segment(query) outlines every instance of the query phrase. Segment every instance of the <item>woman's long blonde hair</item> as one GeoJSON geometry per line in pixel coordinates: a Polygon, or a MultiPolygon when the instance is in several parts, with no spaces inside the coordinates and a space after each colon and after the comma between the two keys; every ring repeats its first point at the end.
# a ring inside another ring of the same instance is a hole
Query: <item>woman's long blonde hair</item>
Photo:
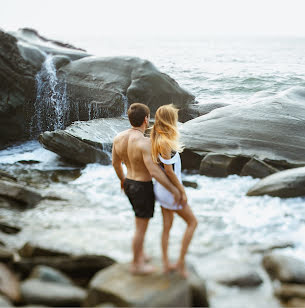
{"type": "Polygon", "coordinates": [[[182,152],[183,148],[179,141],[179,133],[177,125],[178,117],[178,109],[172,104],[164,105],[158,108],[155,115],[155,121],[150,134],[151,141],[152,147],[152,158],[155,163],[159,162],[157,155],[167,153],[173,151],[182,152]]]}

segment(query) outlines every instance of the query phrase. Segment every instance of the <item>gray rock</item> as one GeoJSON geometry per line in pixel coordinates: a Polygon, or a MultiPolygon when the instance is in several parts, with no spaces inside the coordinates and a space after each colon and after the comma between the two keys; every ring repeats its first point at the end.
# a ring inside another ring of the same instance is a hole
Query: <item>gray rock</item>
{"type": "Polygon", "coordinates": [[[256,271],[252,270],[248,270],[250,271],[241,274],[235,273],[233,272],[226,277],[224,277],[218,280],[219,283],[224,284],[229,286],[248,287],[256,287],[260,285],[263,281],[259,274],[256,271]]]}
{"type": "Polygon", "coordinates": [[[290,256],[284,255],[277,253],[272,253],[263,257],[263,265],[266,270],[272,279],[276,279],[284,283],[292,283],[305,284],[305,263],[298,259],[290,256]]]}
{"type": "Polygon", "coordinates": [[[107,119],[98,119],[85,122],[76,122],[64,130],[59,130],[52,132],[46,132],[40,135],[40,141],[44,147],[71,161],[82,164],[98,162],[105,164],[109,164],[111,161],[111,151],[113,139],[116,135],[118,133],[129,128],[130,124],[127,119],[115,118],[109,118],[107,119]]]}
{"type": "Polygon", "coordinates": [[[183,182],[182,180],[183,186],[187,187],[191,187],[195,189],[198,187],[198,184],[195,182],[183,180],[183,182]]]}
{"type": "Polygon", "coordinates": [[[231,174],[239,174],[241,169],[248,160],[248,158],[241,157],[237,157],[232,155],[227,155],[214,153],[210,153],[205,156],[201,162],[199,171],[201,175],[211,176],[212,177],[226,177],[231,174]]]}
{"type": "Polygon", "coordinates": [[[28,258],[32,257],[49,256],[53,257],[54,256],[58,257],[65,256],[69,256],[69,254],[64,252],[38,246],[29,242],[26,242],[18,251],[20,256],[23,257],[28,258]]]}
{"type": "Polygon", "coordinates": [[[35,86],[35,75],[37,71],[36,67],[22,57],[17,45],[17,39],[11,35],[0,30],[0,105],[0,149],[4,147],[8,143],[28,137],[27,133],[29,118],[26,108],[27,102],[31,105],[35,100],[36,93],[35,86]]]}
{"type": "Polygon", "coordinates": [[[240,174],[242,176],[251,176],[255,178],[263,178],[268,176],[279,171],[279,170],[262,161],[255,158],[251,158],[244,166],[240,174]]]}
{"type": "Polygon", "coordinates": [[[18,303],[20,300],[20,286],[19,281],[15,274],[4,264],[0,262],[0,294],[4,295],[5,296],[10,300],[13,302],[18,303]]]}
{"type": "Polygon", "coordinates": [[[116,261],[106,256],[98,255],[82,255],[76,256],[70,255],[72,256],[45,256],[29,257],[27,258],[23,257],[19,260],[15,262],[16,268],[24,275],[29,275],[34,268],[39,265],[43,265],[51,267],[56,269],[64,273],[74,280],[76,280],[85,285],[94,274],[98,271],[111,265],[116,261]]]}
{"type": "Polygon", "coordinates": [[[57,70],[63,66],[68,64],[72,61],[71,60],[69,57],[65,56],[58,55],[53,57],[53,62],[56,68],[56,70],[57,70]]]}
{"type": "MultiPolygon", "coordinates": [[[[305,298],[305,285],[295,284],[291,284],[283,283],[285,284],[281,284],[280,287],[276,288],[274,293],[275,293],[276,296],[283,300],[288,300],[294,298],[300,298],[304,300],[305,298]]],[[[298,306],[301,307],[303,306],[298,306]]]]}
{"type": "Polygon", "coordinates": [[[81,306],[82,302],[83,302],[87,295],[86,291],[84,289],[74,286],[55,283],[49,282],[41,281],[37,279],[28,279],[21,284],[21,292],[23,301],[27,304],[31,304],[53,306],[81,306]]]}
{"type": "Polygon", "coordinates": [[[10,301],[5,297],[0,295],[0,307],[11,307],[12,305],[10,301]]]}
{"type": "Polygon", "coordinates": [[[281,249],[290,247],[292,248],[295,246],[293,242],[284,241],[282,242],[274,243],[259,244],[250,246],[249,250],[253,253],[266,253],[271,251],[275,249],[281,249]]]}
{"type": "Polygon", "coordinates": [[[128,269],[129,264],[116,264],[106,269],[97,273],[90,282],[88,296],[85,303],[86,306],[94,306],[100,303],[109,302],[119,306],[162,307],[191,307],[191,293],[190,288],[186,280],[179,277],[177,273],[169,275],[164,275],[159,271],[153,274],[145,276],[137,276],[131,275],[128,269]]]}
{"type": "Polygon", "coordinates": [[[167,75],[161,72],[149,61],[134,57],[110,57],[104,58],[91,56],[75,61],[61,68],[58,73],[59,77],[66,81],[67,87],[67,93],[69,101],[79,106],[78,112],[81,120],[89,120],[88,109],[93,108],[90,104],[94,102],[96,117],[117,117],[122,115],[126,111],[127,105],[136,102],[140,102],[149,106],[152,114],[153,115],[158,107],[165,104],[173,103],[178,107],[182,109],[180,114],[187,113],[188,105],[194,101],[194,96],[179,86],[177,82],[167,75]]]}
{"type": "Polygon", "coordinates": [[[52,282],[60,284],[70,285],[74,285],[71,279],[67,276],[59,271],[51,267],[42,265],[40,265],[35,267],[34,268],[30,275],[30,278],[34,279],[38,279],[42,281],[48,282],[52,282]]]}
{"type": "Polygon", "coordinates": [[[285,168],[296,167],[305,165],[305,158],[304,154],[305,142],[304,132],[305,128],[305,89],[302,87],[295,87],[272,97],[254,102],[229,106],[216,109],[205,115],[184,123],[180,129],[182,141],[187,149],[192,151],[211,152],[228,155],[241,156],[250,158],[254,157],[268,163],[277,164],[285,168]]]}
{"type": "Polygon", "coordinates": [[[212,102],[210,103],[201,103],[193,105],[191,107],[192,110],[197,111],[198,115],[198,117],[209,113],[214,110],[220,108],[225,107],[230,105],[231,104],[216,102],[212,102]]]}
{"type": "Polygon", "coordinates": [[[5,233],[10,234],[15,234],[20,232],[21,230],[22,229],[18,226],[14,226],[4,221],[0,221],[0,230],[5,233]]]}
{"type": "Polygon", "coordinates": [[[293,298],[287,302],[286,305],[288,307],[292,307],[296,308],[305,307],[305,299],[299,298],[293,298]]]}
{"type": "Polygon", "coordinates": [[[78,48],[74,47],[74,46],[57,41],[46,38],[40,35],[36,30],[28,28],[24,28],[14,32],[10,32],[10,34],[17,38],[19,42],[25,43],[32,47],[32,48],[36,47],[37,49],[41,51],[45,54],[49,54],[66,56],[73,60],[81,59],[81,58],[89,56],[89,54],[85,52],[85,50],[78,48]]]}
{"type": "Polygon", "coordinates": [[[294,168],[289,170],[282,171],[271,175],[261,180],[252,187],[247,193],[248,196],[255,196],[268,195],[276,197],[287,198],[292,197],[305,196],[305,167],[298,168],[294,168]]]}
{"type": "Polygon", "coordinates": [[[13,252],[13,251],[7,248],[3,247],[0,246],[0,262],[9,262],[13,260],[14,253],[13,252]]]}
{"type": "Polygon", "coordinates": [[[30,187],[15,183],[6,181],[0,180],[0,196],[4,196],[6,198],[12,199],[17,201],[26,205],[33,206],[37,204],[42,198],[42,195],[35,189],[30,187]]]}

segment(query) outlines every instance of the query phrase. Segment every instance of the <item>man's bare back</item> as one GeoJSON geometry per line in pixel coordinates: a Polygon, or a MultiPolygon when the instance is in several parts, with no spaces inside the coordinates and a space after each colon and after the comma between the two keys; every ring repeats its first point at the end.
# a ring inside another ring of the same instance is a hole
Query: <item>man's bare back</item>
{"type": "Polygon", "coordinates": [[[115,153],[126,166],[127,168],[127,173],[126,177],[133,180],[138,181],[151,181],[152,177],[147,168],[144,162],[143,156],[143,152],[146,153],[149,148],[150,150],[150,139],[144,136],[142,131],[132,128],[121,133],[115,137],[114,142],[114,147],[115,153]]]}

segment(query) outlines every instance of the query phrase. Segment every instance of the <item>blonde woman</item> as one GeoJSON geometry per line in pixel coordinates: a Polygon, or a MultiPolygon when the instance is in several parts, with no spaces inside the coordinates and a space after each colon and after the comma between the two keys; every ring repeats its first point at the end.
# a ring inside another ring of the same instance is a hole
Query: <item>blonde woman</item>
{"type": "Polygon", "coordinates": [[[155,122],[151,132],[152,156],[153,161],[159,164],[170,180],[178,189],[182,196],[180,204],[175,204],[172,194],[158,182],[154,185],[155,198],[161,205],[163,220],[162,245],[162,255],[164,271],[177,270],[183,277],[187,277],[187,273],[185,267],[185,256],[197,225],[197,221],[188,203],[185,191],[181,179],[181,162],[179,152],[182,152],[182,147],[179,143],[179,134],[177,126],[178,116],[178,109],[171,104],[159,107],[155,115],[155,122]],[[170,229],[171,229],[175,212],[186,222],[187,226],[182,242],[179,259],[175,265],[170,264],[168,256],[168,245],[170,229]]]}

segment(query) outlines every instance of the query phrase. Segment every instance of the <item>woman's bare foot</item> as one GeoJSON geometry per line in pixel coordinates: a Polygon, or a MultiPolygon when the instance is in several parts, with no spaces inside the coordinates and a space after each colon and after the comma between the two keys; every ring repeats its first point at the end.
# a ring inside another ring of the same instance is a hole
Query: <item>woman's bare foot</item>
{"type": "Polygon", "coordinates": [[[130,272],[134,275],[148,275],[153,273],[157,270],[156,269],[153,265],[143,263],[138,265],[132,264],[130,267],[130,272]]]}
{"type": "Polygon", "coordinates": [[[187,279],[189,274],[188,273],[185,268],[185,264],[183,263],[178,263],[180,262],[176,263],[175,268],[176,271],[180,274],[182,278],[187,279]]]}
{"type": "Polygon", "coordinates": [[[144,253],[143,256],[143,261],[146,263],[150,262],[152,258],[144,253]]]}
{"type": "Polygon", "coordinates": [[[163,272],[166,274],[176,270],[176,266],[173,264],[167,263],[169,264],[164,264],[163,267],[163,272]]]}

